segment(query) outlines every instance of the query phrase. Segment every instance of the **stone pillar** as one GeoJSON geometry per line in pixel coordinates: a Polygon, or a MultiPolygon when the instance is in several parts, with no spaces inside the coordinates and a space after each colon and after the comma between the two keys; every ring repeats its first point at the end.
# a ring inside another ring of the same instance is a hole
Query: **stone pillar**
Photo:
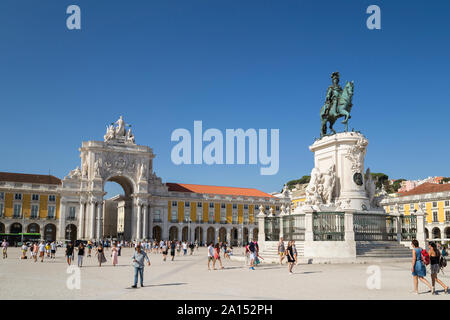
{"type": "MultiPolygon", "coordinates": [[[[202,230],[203,234],[203,242],[207,242],[207,229],[209,229],[205,226],[202,230]]],[[[199,240],[199,246],[200,244],[200,238],[199,240]]]]}
{"type": "Polygon", "coordinates": [[[242,224],[238,229],[238,238],[237,240],[238,246],[242,246],[243,242],[243,235],[242,224]]]}
{"type": "Polygon", "coordinates": [[[344,238],[346,242],[355,242],[355,237],[354,230],[353,226],[354,226],[353,216],[354,212],[353,210],[344,210],[344,229],[345,233],[344,238]]]}
{"type": "Polygon", "coordinates": [[[103,237],[103,202],[99,202],[97,205],[97,219],[96,234],[96,238],[98,239],[102,239],[103,237]]]}
{"type": "Polygon", "coordinates": [[[97,238],[95,237],[96,219],[96,205],[95,201],[91,200],[89,204],[89,239],[93,240],[93,239],[97,238]]]}
{"type": "Polygon", "coordinates": [[[85,204],[84,202],[80,202],[79,218],[78,229],[78,239],[84,239],[85,235],[85,230],[84,232],[85,226],[85,204]]]}
{"type": "Polygon", "coordinates": [[[136,240],[139,241],[142,239],[142,206],[138,201],[137,208],[137,212],[136,229],[136,240]]]}
{"type": "Polygon", "coordinates": [[[302,210],[305,212],[305,241],[314,241],[313,222],[313,214],[314,210],[310,207],[306,207],[306,208],[302,210]]]}
{"type": "Polygon", "coordinates": [[[215,237],[213,241],[215,243],[217,243],[219,238],[219,227],[215,227],[215,231],[214,235],[215,237]]]}
{"type": "Polygon", "coordinates": [[[147,208],[149,207],[145,203],[142,209],[143,220],[142,233],[143,233],[142,236],[143,239],[147,239],[148,237],[148,213],[147,208]]]}
{"type": "MultiPolygon", "coordinates": [[[[279,229],[280,227],[279,238],[284,237],[284,216],[287,215],[286,212],[286,208],[283,203],[283,205],[281,207],[281,212],[279,216],[279,229]]],[[[289,238],[288,240],[290,240],[289,238]]]]}
{"type": "Polygon", "coordinates": [[[394,216],[394,222],[396,225],[397,242],[401,242],[402,240],[402,234],[401,236],[402,230],[402,217],[401,215],[397,213],[393,213],[392,216],[394,216]]]}
{"type": "Polygon", "coordinates": [[[195,234],[196,224],[195,224],[191,222],[190,225],[190,239],[188,239],[192,242],[196,241],[195,240],[195,234]]]}
{"type": "Polygon", "coordinates": [[[161,234],[162,239],[167,240],[169,235],[168,215],[168,207],[164,207],[163,210],[162,221],[162,236],[161,234]]]}
{"type": "MultiPolygon", "coordinates": [[[[65,240],[65,234],[66,214],[66,207],[65,200],[61,199],[59,217],[58,233],[57,238],[59,238],[61,240],[65,240]]],[[[25,226],[22,227],[25,228],[25,226]]]]}
{"type": "MultiPolygon", "coordinates": [[[[265,239],[265,234],[264,221],[266,216],[264,212],[264,207],[261,205],[259,208],[259,212],[257,216],[258,222],[258,242],[262,244],[264,243],[265,239]]],[[[261,245],[260,248],[261,250],[261,245]]]]}
{"type": "Polygon", "coordinates": [[[232,238],[232,229],[230,228],[229,227],[226,231],[226,240],[223,240],[227,242],[229,243],[227,244],[231,244],[232,238]]]}
{"type": "Polygon", "coordinates": [[[426,215],[428,215],[424,211],[420,203],[419,205],[419,209],[416,213],[417,225],[417,233],[416,238],[419,242],[419,245],[423,248],[427,247],[426,246],[425,224],[426,215]]]}
{"type": "Polygon", "coordinates": [[[149,239],[153,239],[153,219],[152,210],[151,206],[147,206],[148,225],[148,229],[147,234],[149,239]]]}
{"type": "Polygon", "coordinates": [[[178,232],[178,238],[175,240],[181,241],[182,239],[182,231],[184,226],[181,222],[179,225],[178,232]]]}

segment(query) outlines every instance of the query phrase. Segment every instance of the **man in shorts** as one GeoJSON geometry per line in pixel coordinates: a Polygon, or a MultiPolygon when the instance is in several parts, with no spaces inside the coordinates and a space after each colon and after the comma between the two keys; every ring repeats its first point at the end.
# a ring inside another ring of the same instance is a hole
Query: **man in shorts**
{"type": "Polygon", "coordinates": [[[53,243],[52,241],[50,245],[51,253],[51,258],[55,259],[53,258],[55,258],[56,250],[56,244],[54,240],[53,243]]]}
{"type": "Polygon", "coordinates": [[[211,242],[208,247],[208,270],[212,270],[210,268],[210,262],[213,261],[214,263],[214,250],[213,243],[211,242]]]}
{"type": "Polygon", "coordinates": [[[2,243],[2,247],[3,259],[7,258],[7,250],[8,244],[5,238],[2,243]]]}

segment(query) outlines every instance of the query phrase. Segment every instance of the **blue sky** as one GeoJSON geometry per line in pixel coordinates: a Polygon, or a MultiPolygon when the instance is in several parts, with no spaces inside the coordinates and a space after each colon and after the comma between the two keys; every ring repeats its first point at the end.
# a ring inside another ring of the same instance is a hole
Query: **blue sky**
{"type": "Polygon", "coordinates": [[[122,116],[133,125],[137,143],[152,147],[157,155],[154,162],[155,172],[166,182],[174,182],[253,187],[269,192],[279,190],[284,182],[311,173],[313,156],[308,147],[320,133],[319,112],[333,71],[341,71],[341,82],[355,80],[355,91],[350,128],[362,131],[370,140],[366,161],[372,172],[386,172],[390,177],[413,179],[436,175],[450,176],[448,161],[450,154],[448,120],[450,116],[450,1],[367,1],[359,0],[337,1],[185,0],[157,1],[141,0],[119,1],[85,0],[59,1],[3,0],[0,4],[0,104],[2,112],[2,129],[0,171],[52,174],[61,178],[80,163],[78,148],[84,140],[102,140],[106,125],[122,116]],[[173,165],[169,154],[175,143],[170,141],[171,132],[179,127],[193,130],[193,120],[202,120],[204,128],[219,128],[223,133],[228,128],[274,128],[280,130],[280,171],[274,176],[261,176],[257,165],[236,166],[173,165]],[[66,9],[72,3],[81,7],[82,31],[66,29],[66,9]],[[368,30],[366,9],[371,3],[381,7],[381,30],[368,30]]]}

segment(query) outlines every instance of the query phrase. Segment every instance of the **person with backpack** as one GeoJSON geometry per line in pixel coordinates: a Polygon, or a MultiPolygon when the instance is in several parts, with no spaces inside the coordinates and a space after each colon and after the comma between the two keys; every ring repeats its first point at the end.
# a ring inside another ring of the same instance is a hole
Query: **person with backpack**
{"type": "Polygon", "coordinates": [[[432,291],[432,287],[429,282],[425,279],[426,273],[426,267],[429,263],[429,256],[426,250],[421,250],[423,249],[419,247],[419,243],[415,238],[411,243],[413,247],[412,252],[412,265],[411,270],[413,278],[414,286],[414,294],[418,294],[418,279],[429,287],[430,291],[432,291]]]}
{"type": "Polygon", "coordinates": [[[432,295],[436,294],[435,291],[435,283],[438,282],[444,289],[444,293],[448,294],[448,286],[447,286],[439,279],[438,279],[437,275],[442,268],[444,267],[443,264],[443,258],[440,253],[439,250],[434,242],[430,242],[429,245],[430,267],[431,271],[430,269],[432,284],[432,295]]]}
{"type": "Polygon", "coordinates": [[[250,268],[248,269],[255,270],[254,265],[254,264],[256,257],[256,247],[254,241],[250,242],[249,246],[248,246],[250,254],[250,268]]]}

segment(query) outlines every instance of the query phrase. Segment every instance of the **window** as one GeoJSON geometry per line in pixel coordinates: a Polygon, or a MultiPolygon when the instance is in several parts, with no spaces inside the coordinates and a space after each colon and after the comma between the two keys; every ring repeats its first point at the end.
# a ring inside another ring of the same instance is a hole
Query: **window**
{"type": "Polygon", "coordinates": [[[197,204],[198,205],[196,206],[201,208],[202,206],[202,202],[198,202],[197,204]]]}
{"type": "Polygon", "coordinates": [[[244,209],[247,210],[248,209],[248,205],[246,204],[244,204],[244,209]]]}
{"type": "Polygon", "coordinates": [[[237,209],[237,204],[233,204],[232,207],[232,209],[237,209]]]}
{"type": "Polygon", "coordinates": [[[276,206],[276,211],[279,211],[280,209],[280,207],[278,206],[276,206]]]}
{"type": "Polygon", "coordinates": [[[14,199],[17,200],[22,200],[22,194],[20,193],[16,193],[14,199]]]}
{"type": "Polygon", "coordinates": [[[187,222],[189,221],[190,217],[190,210],[185,210],[184,215],[184,221],[187,222]]]}
{"type": "Polygon", "coordinates": [[[414,204],[410,204],[410,210],[414,210],[414,204]]]}
{"type": "Polygon", "coordinates": [[[50,218],[54,218],[55,216],[55,208],[57,207],[53,206],[48,206],[48,210],[47,217],[50,218]]]}
{"type": "Polygon", "coordinates": [[[190,207],[190,202],[185,202],[185,207],[190,207]]]}
{"type": "Polygon", "coordinates": [[[259,211],[259,206],[258,205],[254,205],[254,211],[257,212],[259,211]]]}
{"type": "Polygon", "coordinates": [[[74,207],[69,207],[69,219],[75,219],[75,212],[76,208],[74,207]]]}
{"type": "Polygon", "coordinates": [[[236,224],[237,222],[238,224],[238,216],[237,212],[233,212],[232,215],[232,223],[236,224]]]}
{"type": "Polygon", "coordinates": [[[177,205],[177,201],[172,201],[172,207],[176,207],[177,205]]]}
{"type": "Polygon", "coordinates": [[[214,208],[214,203],[212,202],[210,203],[209,204],[209,208],[214,208]]]}
{"type": "Polygon", "coordinates": [[[270,207],[267,205],[266,207],[265,205],[265,210],[269,210],[270,207]]]}
{"type": "Polygon", "coordinates": [[[450,203],[450,201],[446,200],[448,201],[445,201],[445,206],[448,207],[450,203]]]}
{"type": "Polygon", "coordinates": [[[20,204],[14,204],[14,208],[13,217],[17,217],[16,218],[21,216],[22,210],[22,205],[20,204]]]}
{"type": "Polygon", "coordinates": [[[196,216],[197,223],[198,222],[202,222],[203,218],[202,212],[201,211],[197,211],[196,216]]]}
{"type": "Polygon", "coordinates": [[[39,194],[32,194],[32,201],[39,201],[39,194]]]}
{"type": "Polygon", "coordinates": [[[39,207],[38,205],[31,205],[31,212],[30,217],[32,218],[36,218],[38,217],[39,207]]]}
{"type": "Polygon", "coordinates": [[[225,203],[221,203],[221,208],[224,209],[226,208],[226,204],[225,203]]]}
{"type": "Polygon", "coordinates": [[[54,195],[49,195],[49,202],[55,202],[56,200],[56,196],[54,195]]]}
{"type": "Polygon", "coordinates": [[[226,222],[226,211],[221,211],[220,216],[220,221],[222,222],[226,222]]]}
{"type": "Polygon", "coordinates": [[[450,211],[446,210],[448,211],[445,211],[445,218],[446,222],[449,222],[450,220],[450,211]]]}
{"type": "Polygon", "coordinates": [[[249,213],[248,212],[244,212],[243,218],[244,222],[244,223],[248,223],[249,221],[249,213]]]}
{"type": "Polygon", "coordinates": [[[433,214],[433,222],[438,222],[438,212],[434,211],[433,214]]]}
{"type": "Polygon", "coordinates": [[[159,221],[157,222],[161,221],[161,211],[158,209],[154,211],[154,221],[159,221]]]}
{"type": "Polygon", "coordinates": [[[4,200],[4,192],[0,192],[0,200],[4,200]]]}
{"type": "Polygon", "coordinates": [[[433,202],[432,205],[433,208],[437,207],[437,202],[433,202]]]}
{"type": "Polygon", "coordinates": [[[3,216],[4,207],[3,203],[0,203],[0,217],[3,216]]]}
{"type": "Polygon", "coordinates": [[[214,222],[215,216],[214,211],[209,211],[208,221],[210,222],[214,222]]]}

